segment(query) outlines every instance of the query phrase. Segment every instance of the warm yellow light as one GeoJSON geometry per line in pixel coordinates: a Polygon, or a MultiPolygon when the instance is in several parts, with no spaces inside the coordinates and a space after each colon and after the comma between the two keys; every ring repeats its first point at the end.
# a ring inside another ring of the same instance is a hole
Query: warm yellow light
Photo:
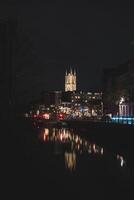
{"type": "Polygon", "coordinates": [[[101,155],[103,155],[104,151],[102,147],[101,150],[101,155]]]}
{"type": "Polygon", "coordinates": [[[70,153],[66,152],[65,153],[65,164],[67,168],[71,170],[75,169],[76,165],[76,156],[75,152],[70,153]]]}
{"type": "Polygon", "coordinates": [[[49,129],[47,128],[45,128],[44,131],[45,136],[48,136],[49,134],[49,129]]]}

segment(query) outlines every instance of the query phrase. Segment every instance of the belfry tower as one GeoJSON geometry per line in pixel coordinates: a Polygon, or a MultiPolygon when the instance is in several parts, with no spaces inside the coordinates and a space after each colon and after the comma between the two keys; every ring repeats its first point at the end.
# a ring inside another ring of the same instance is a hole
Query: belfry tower
{"type": "Polygon", "coordinates": [[[69,74],[66,70],[65,79],[65,91],[76,91],[76,71],[74,70],[73,72],[72,69],[70,69],[69,74]]]}

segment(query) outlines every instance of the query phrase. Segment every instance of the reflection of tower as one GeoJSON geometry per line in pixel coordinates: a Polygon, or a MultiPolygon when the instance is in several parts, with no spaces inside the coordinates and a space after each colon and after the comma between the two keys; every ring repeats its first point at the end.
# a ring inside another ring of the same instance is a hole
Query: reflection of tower
{"type": "Polygon", "coordinates": [[[65,79],[65,91],[76,91],[76,72],[74,69],[74,73],[71,68],[69,74],[66,70],[65,79]]]}
{"type": "Polygon", "coordinates": [[[68,169],[71,169],[69,170],[75,169],[76,165],[76,156],[75,152],[70,153],[66,152],[65,153],[65,164],[68,169]]]}

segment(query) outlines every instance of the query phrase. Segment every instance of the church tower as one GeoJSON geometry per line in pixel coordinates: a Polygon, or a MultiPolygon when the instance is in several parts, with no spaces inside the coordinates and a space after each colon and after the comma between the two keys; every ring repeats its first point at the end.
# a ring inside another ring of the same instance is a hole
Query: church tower
{"type": "Polygon", "coordinates": [[[66,70],[65,79],[65,91],[76,91],[76,71],[74,70],[73,72],[72,69],[70,69],[69,74],[66,70]]]}

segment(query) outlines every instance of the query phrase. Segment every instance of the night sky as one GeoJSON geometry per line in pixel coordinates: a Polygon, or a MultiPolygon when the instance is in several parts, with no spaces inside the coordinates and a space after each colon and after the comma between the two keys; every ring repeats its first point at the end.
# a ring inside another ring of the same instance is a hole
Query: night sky
{"type": "Polygon", "coordinates": [[[19,45],[19,50],[17,53],[14,67],[15,81],[16,85],[15,89],[18,100],[26,100],[34,98],[39,95],[40,92],[44,90],[64,90],[64,79],[65,69],[72,65],[77,70],[78,89],[85,90],[97,90],[101,89],[102,69],[108,67],[120,64],[134,57],[134,6],[126,1],[126,4],[112,3],[99,3],[92,1],[95,3],[69,4],[48,4],[37,1],[34,3],[25,3],[19,0],[10,2],[6,1],[0,5],[0,18],[11,18],[17,20],[18,26],[17,30],[19,45]]]}

